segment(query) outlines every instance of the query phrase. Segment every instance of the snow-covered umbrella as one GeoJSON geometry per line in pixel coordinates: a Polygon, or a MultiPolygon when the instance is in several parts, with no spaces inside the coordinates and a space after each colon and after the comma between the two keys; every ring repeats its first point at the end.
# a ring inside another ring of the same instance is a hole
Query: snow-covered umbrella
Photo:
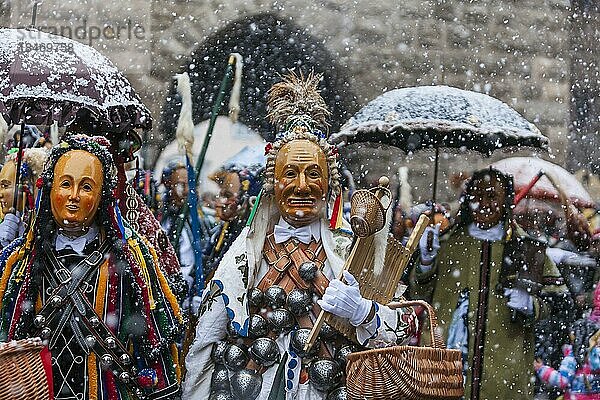
{"type": "MultiPolygon", "coordinates": [[[[577,207],[582,208],[594,207],[594,202],[591,196],[577,178],[566,170],[558,165],[542,159],[531,157],[511,157],[494,162],[491,166],[494,168],[513,176],[516,193],[526,187],[534,176],[540,171],[550,175],[560,184],[561,188],[567,195],[570,202],[577,207]]],[[[542,176],[528,192],[526,197],[538,199],[546,199],[560,204],[560,195],[558,190],[546,176],[542,176]]]]}
{"type": "Polygon", "coordinates": [[[8,123],[19,124],[52,125],[55,121],[60,126],[69,126],[73,129],[96,133],[104,133],[113,141],[128,137],[138,140],[137,134],[132,133],[133,129],[140,128],[147,131],[152,125],[152,119],[149,111],[128,81],[112,62],[91,47],[67,38],[38,31],[34,29],[0,29],[0,112],[8,123]]]}
{"type": "Polygon", "coordinates": [[[412,152],[422,149],[436,149],[434,176],[433,198],[435,199],[438,167],[438,153],[440,148],[452,148],[462,150],[474,150],[487,155],[498,149],[507,149],[517,147],[533,147],[546,149],[548,141],[534,125],[505,103],[488,95],[446,86],[422,86],[390,90],[371,101],[357,113],[336,133],[331,136],[331,142],[342,145],[354,143],[369,142],[385,144],[397,147],[407,152],[412,152]]]}

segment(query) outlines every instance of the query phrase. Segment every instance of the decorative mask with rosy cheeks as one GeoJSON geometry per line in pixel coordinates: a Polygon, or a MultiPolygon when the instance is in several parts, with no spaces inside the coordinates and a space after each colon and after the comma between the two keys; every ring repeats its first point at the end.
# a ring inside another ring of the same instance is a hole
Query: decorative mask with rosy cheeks
{"type": "Polygon", "coordinates": [[[73,150],[66,153],[59,158],[54,168],[54,176],[50,195],[51,211],[57,225],[70,235],[77,236],[84,234],[94,221],[100,203],[103,183],[103,168],[101,162],[95,155],[83,150],[73,150]]]}
{"type": "Polygon", "coordinates": [[[323,214],[326,204],[326,198],[329,180],[326,156],[321,148],[314,142],[307,140],[296,140],[285,144],[280,150],[275,161],[275,181],[274,190],[275,200],[281,215],[286,222],[295,227],[306,226],[319,219],[323,214]]]}

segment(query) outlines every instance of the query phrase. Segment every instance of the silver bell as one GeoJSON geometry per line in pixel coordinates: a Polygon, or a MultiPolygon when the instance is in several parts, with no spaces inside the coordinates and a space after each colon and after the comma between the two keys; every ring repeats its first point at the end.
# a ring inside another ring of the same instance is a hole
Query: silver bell
{"type": "Polygon", "coordinates": [[[226,341],[221,341],[214,344],[212,349],[211,356],[215,364],[223,364],[224,362],[224,355],[229,345],[226,341]]]}
{"type": "Polygon", "coordinates": [[[339,349],[337,351],[334,356],[335,360],[339,363],[342,369],[345,370],[346,366],[347,358],[348,355],[359,350],[357,346],[350,344],[343,346],[339,349]]]}
{"type": "Polygon", "coordinates": [[[120,355],[120,361],[125,365],[129,365],[131,362],[131,358],[128,354],[124,353],[120,355]]]}
{"type": "Polygon", "coordinates": [[[258,364],[265,367],[269,367],[279,361],[279,347],[276,342],[272,339],[267,337],[263,337],[255,340],[253,344],[249,348],[249,353],[251,358],[258,364]]]}
{"type": "Polygon", "coordinates": [[[304,349],[310,335],[311,329],[307,328],[301,328],[296,330],[291,333],[290,344],[291,347],[298,356],[302,358],[309,357],[316,354],[320,348],[321,340],[319,336],[309,351],[305,351],[304,349]]]}
{"type": "Polygon", "coordinates": [[[86,344],[91,348],[95,346],[96,342],[96,339],[91,335],[87,335],[85,339],[86,344]]]}
{"type": "Polygon", "coordinates": [[[230,384],[232,393],[236,398],[246,400],[253,400],[257,398],[260,393],[262,385],[262,376],[254,371],[247,369],[243,369],[236,372],[231,376],[230,384]]]}
{"type": "Polygon", "coordinates": [[[100,324],[100,320],[95,316],[89,319],[90,324],[95,328],[99,326],[100,324]]]}
{"type": "Polygon", "coordinates": [[[218,391],[216,392],[212,392],[209,397],[208,399],[211,400],[239,400],[228,391],[218,391]]]}
{"type": "Polygon", "coordinates": [[[248,331],[249,337],[253,338],[264,337],[268,333],[269,327],[268,323],[262,316],[258,314],[253,314],[250,319],[248,331]]]}
{"type": "Polygon", "coordinates": [[[101,362],[103,366],[108,367],[113,363],[113,359],[111,355],[107,354],[104,354],[101,358],[101,362]]]}
{"type": "Polygon", "coordinates": [[[326,400],[346,400],[347,398],[347,394],[345,385],[340,387],[335,389],[331,392],[330,392],[326,398],[326,400]]]}
{"type": "Polygon", "coordinates": [[[248,301],[250,305],[258,308],[263,306],[264,302],[264,295],[262,291],[257,288],[253,288],[249,290],[248,295],[248,301]]]}
{"type": "Polygon", "coordinates": [[[121,372],[119,375],[119,379],[125,383],[128,383],[131,379],[131,377],[129,373],[127,372],[121,372]]]}
{"type": "Polygon", "coordinates": [[[241,369],[245,367],[249,360],[247,353],[246,348],[243,344],[230,344],[227,348],[224,354],[224,363],[227,368],[231,370],[236,371],[241,369]]]}
{"type": "Polygon", "coordinates": [[[288,310],[284,309],[275,309],[268,313],[268,320],[271,325],[273,329],[276,333],[283,333],[288,331],[292,329],[295,323],[295,320],[293,316],[288,310]]]}
{"type": "Polygon", "coordinates": [[[116,340],[112,337],[108,337],[105,341],[107,346],[109,349],[113,349],[116,348],[116,340]]]}
{"type": "Polygon", "coordinates": [[[46,320],[46,319],[43,315],[39,315],[39,314],[35,316],[33,321],[34,325],[38,328],[40,328],[45,324],[46,320]]]}
{"type": "Polygon", "coordinates": [[[330,325],[325,322],[324,322],[319,333],[319,337],[323,339],[324,340],[328,340],[333,339],[336,335],[336,330],[330,325]]]}
{"type": "Polygon", "coordinates": [[[281,308],[285,306],[287,296],[285,290],[279,286],[273,285],[264,291],[264,296],[266,304],[273,309],[281,308]]]}
{"type": "Polygon", "coordinates": [[[308,291],[295,288],[290,292],[287,297],[287,309],[295,315],[300,316],[305,314],[311,309],[312,305],[312,296],[308,291]]]}
{"type": "Polygon", "coordinates": [[[50,299],[50,301],[51,305],[56,308],[60,307],[62,304],[63,300],[60,296],[56,295],[50,299]]]}
{"type": "Polygon", "coordinates": [[[233,321],[229,321],[227,325],[227,329],[228,335],[230,338],[237,338],[240,336],[233,324],[233,321]]]}
{"type": "Polygon", "coordinates": [[[315,279],[318,269],[317,264],[311,261],[307,261],[307,262],[302,263],[299,268],[298,272],[300,276],[304,281],[309,282],[313,281],[315,279]]]}
{"type": "Polygon", "coordinates": [[[211,387],[211,391],[229,391],[229,378],[228,371],[226,367],[222,365],[216,365],[212,374],[211,387]]]}
{"type": "Polygon", "coordinates": [[[46,339],[50,338],[51,334],[51,330],[48,328],[46,327],[42,329],[40,334],[42,339],[46,339]]]}
{"type": "Polygon", "coordinates": [[[325,392],[329,391],[336,386],[340,384],[343,376],[342,370],[337,362],[331,359],[319,359],[311,363],[308,368],[308,372],[310,383],[315,389],[325,392]]]}

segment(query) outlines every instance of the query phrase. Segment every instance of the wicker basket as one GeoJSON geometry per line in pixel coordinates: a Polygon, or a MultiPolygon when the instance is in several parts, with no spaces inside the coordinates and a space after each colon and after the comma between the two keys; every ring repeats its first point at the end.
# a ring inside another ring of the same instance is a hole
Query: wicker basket
{"type": "Polygon", "coordinates": [[[0,343],[0,400],[44,400],[53,399],[51,359],[48,349],[42,343],[38,338],[0,343]]]}
{"type": "Polygon", "coordinates": [[[431,328],[431,339],[432,347],[398,346],[353,353],[348,356],[346,385],[349,399],[374,399],[383,400],[409,399],[413,400],[430,399],[458,399],[464,395],[462,367],[462,355],[460,350],[446,349],[443,341],[437,332],[437,324],[435,314],[431,305],[423,301],[408,301],[390,304],[393,308],[419,305],[425,307],[428,311],[431,328]]]}

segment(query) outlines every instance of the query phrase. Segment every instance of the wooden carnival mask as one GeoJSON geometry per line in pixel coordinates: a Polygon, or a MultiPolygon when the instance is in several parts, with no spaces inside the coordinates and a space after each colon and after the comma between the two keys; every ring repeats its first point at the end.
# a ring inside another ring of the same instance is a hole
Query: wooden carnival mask
{"type": "Polygon", "coordinates": [[[232,221],[237,216],[240,209],[240,195],[242,188],[242,184],[240,181],[239,175],[235,172],[226,172],[216,179],[220,187],[219,195],[216,207],[217,216],[224,221],[232,221]]]}
{"type": "Polygon", "coordinates": [[[281,215],[286,222],[295,227],[306,226],[317,220],[323,214],[326,204],[326,197],[328,190],[328,184],[329,176],[326,156],[321,148],[315,143],[309,140],[294,140],[282,146],[276,157],[274,172],[274,191],[275,199],[281,215]]]}
{"type": "Polygon", "coordinates": [[[76,236],[85,233],[94,220],[100,203],[104,177],[102,164],[96,156],[84,150],[72,150],[61,156],[54,167],[54,175],[50,195],[51,208],[54,219],[58,226],[67,232],[76,236]]]}
{"type": "Polygon", "coordinates": [[[180,208],[184,206],[188,199],[189,190],[188,179],[188,175],[187,170],[185,166],[182,166],[175,169],[172,173],[170,177],[165,184],[165,185],[169,191],[169,197],[171,201],[171,206],[176,208],[180,208]]]}
{"type": "Polygon", "coordinates": [[[15,187],[14,184],[16,172],[16,166],[13,160],[7,160],[6,162],[0,171],[0,206],[2,215],[6,215],[12,207],[15,187]]]}
{"type": "Polygon", "coordinates": [[[486,174],[481,178],[473,181],[467,198],[473,222],[481,229],[488,229],[500,223],[505,213],[505,206],[507,191],[502,183],[495,174],[486,174]]]}

